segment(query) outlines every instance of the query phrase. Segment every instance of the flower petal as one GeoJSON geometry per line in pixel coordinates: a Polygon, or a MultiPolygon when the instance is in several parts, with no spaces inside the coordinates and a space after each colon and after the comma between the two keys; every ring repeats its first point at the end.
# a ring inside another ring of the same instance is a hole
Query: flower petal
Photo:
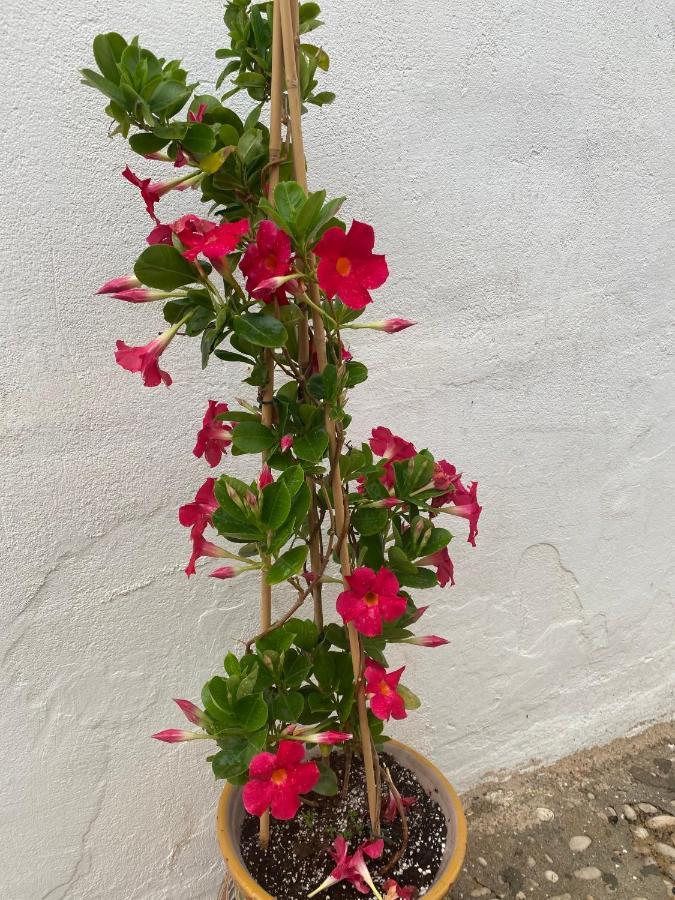
{"type": "Polygon", "coordinates": [[[271,803],[274,790],[273,785],[268,781],[262,781],[253,779],[244,786],[242,794],[242,798],[245,809],[252,815],[261,816],[267,810],[271,803]]]}

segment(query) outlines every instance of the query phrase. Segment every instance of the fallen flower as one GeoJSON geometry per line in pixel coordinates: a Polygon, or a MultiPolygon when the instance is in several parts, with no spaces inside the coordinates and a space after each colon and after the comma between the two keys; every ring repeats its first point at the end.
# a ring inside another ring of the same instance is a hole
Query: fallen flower
{"type": "Polygon", "coordinates": [[[232,442],[231,438],[232,426],[216,417],[229,411],[228,404],[209,399],[207,409],[203,417],[202,426],[197,435],[196,443],[192,453],[198,458],[204,457],[207,463],[212,467],[219,465],[223,455],[232,442]]]}
{"type": "Polygon", "coordinates": [[[317,278],[320,286],[330,300],[337,295],[344,304],[353,309],[360,309],[373,301],[368,290],[380,287],[388,278],[388,269],[384,255],[373,254],[375,236],[372,226],[353,220],[350,230],[346,233],[338,226],[328,229],[313,250],[320,260],[317,270],[317,278]]]}
{"type": "Polygon", "coordinates": [[[370,658],[366,658],[364,668],[365,692],[370,701],[370,709],[377,718],[383,721],[388,721],[390,717],[397,719],[407,718],[403,697],[397,692],[397,687],[405,667],[388,673],[383,666],[370,658]]]}
{"type": "Polygon", "coordinates": [[[343,880],[348,880],[360,893],[367,894],[370,890],[378,900],[384,900],[375,886],[364,859],[364,855],[372,859],[378,859],[382,854],[384,847],[384,840],[379,839],[362,843],[352,855],[348,855],[349,845],[343,836],[338,836],[329,852],[336,864],[332,871],[322,884],[309,894],[310,898],[343,880]]]}
{"type": "Polygon", "coordinates": [[[393,879],[388,879],[384,885],[384,889],[387,893],[385,895],[384,900],[413,900],[419,895],[419,891],[417,887],[413,886],[402,887],[393,879]]]}
{"type": "MultiPolygon", "coordinates": [[[[390,789],[387,802],[382,813],[382,819],[388,823],[393,823],[399,815],[399,811],[394,794],[390,789]]],[[[400,796],[401,804],[405,811],[413,806],[417,802],[417,798],[413,796],[409,797],[400,796]]]]}
{"type": "Polygon", "coordinates": [[[394,621],[405,612],[407,602],[405,598],[398,595],[399,583],[394,573],[383,567],[377,572],[367,567],[357,567],[346,580],[349,589],[338,596],[336,605],[337,611],[342,617],[345,623],[352,622],[360,633],[368,637],[373,637],[382,633],[382,621],[394,621]]]}
{"type": "Polygon", "coordinates": [[[319,780],[320,774],[317,764],[312,761],[305,761],[305,753],[302,743],[289,740],[281,740],[276,754],[265,752],[255,755],[249,765],[249,780],[243,789],[242,797],[245,808],[252,815],[261,816],[268,808],[275,818],[284,820],[293,819],[301,805],[300,795],[311,791],[319,780]]]}

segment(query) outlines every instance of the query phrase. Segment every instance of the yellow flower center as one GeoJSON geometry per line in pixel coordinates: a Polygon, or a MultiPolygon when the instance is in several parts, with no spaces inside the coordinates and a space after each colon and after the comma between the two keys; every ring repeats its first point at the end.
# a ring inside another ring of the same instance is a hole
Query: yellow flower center
{"type": "Polygon", "coordinates": [[[336,262],[336,269],[339,275],[343,277],[348,276],[351,271],[352,267],[351,261],[346,257],[339,257],[336,262]]]}
{"type": "Polygon", "coordinates": [[[287,777],[287,773],[285,768],[279,768],[274,770],[271,776],[271,780],[275,785],[279,785],[283,783],[287,777]]]}
{"type": "Polygon", "coordinates": [[[274,269],[277,265],[277,257],[271,253],[270,255],[266,256],[264,261],[266,268],[270,269],[274,269]]]}
{"type": "Polygon", "coordinates": [[[384,681],[380,683],[379,690],[380,693],[386,696],[391,695],[392,691],[391,687],[384,681]]]}
{"type": "Polygon", "coordinates": [[[363,599],[365,603],[368,607],[372,607],[378,604],[379,600],[379,595],[371,591],[370,591],[365,594],[363,599]]]}

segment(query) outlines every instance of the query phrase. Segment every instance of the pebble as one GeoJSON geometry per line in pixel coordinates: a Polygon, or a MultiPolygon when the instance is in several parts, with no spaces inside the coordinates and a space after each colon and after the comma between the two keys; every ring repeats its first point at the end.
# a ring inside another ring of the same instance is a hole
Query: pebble
{"type": "Polygon", "coordinates": [[[591,838],[585,835],[579,835],[571,838],[569,842],[569,847],[572,852],[583,852],[589,847],[592,842],[591,838]]]}
{"type": "Polygon", "coordinates": [[[670,878],[674,881],[675,881],[675,865],[671,865],[669,868],[668,873],[670,878]]]}
{"type": "Polygon", "coordinates": [[[649,837],[649,833],[647,829],[641,826],[632,826],[631,830],[635,837],[639,839],[645,839],[649,837]]]}
{"type": "Polygon", "coordinates": [[[675,827],[675,816],[667,815],[658,815],[651,818],[646,821],[646,827],[652,830],[669,830],[675,827]]]}
{"type": "Polygon", "coordinates": [[[533,868],[536,867],[536,860],[532,857],[531,856],[527,858],[526,863],[529,868],[533,868]]]}
{"type": "Polygon", "coordinates": [[[485,897],[489,896],[492,892],[489,888],[485,887],[481,887],[473,890],[469,896],[476,898],[485,897]]]}
{"type": "Polygon", "coordinates": [[[639,803],[637,808],[644,813],[650,815],[658,814],[659,810],[651,804],[646,803],[639,803]]]}
{"type": "Polygon", "coordinates": [[[559,895],[556,895],[550,898],[550,900],[572,900],[572,898],[571,894],[567,893],[559,895]]]}
{"type": "Polygon", "coordinates": [[[573,874],[577,879],[584,880],[595,880],[601,877],[602,873],[597,867],[589,866],[575,870],[573,874]]]}
{"type": "Polygon", "coordinates": [[[669,859],[675,860],[675,847],[661,842],[653,844],[653,851],[669,859]]]}
{"type": "Polygon", "coordinates": [[[544,876],[549,882],[556,883],[559,879],[557,873],[551,870],[545,870],[544,876]]]}
{"type": "Polygon", "coordinates": [[[586,795],[589,800],[593,800],[596,799],[595,794],[591,792],[588,792],[587,795],[586,795]]]}
{"type": "Polygon", "coordinates": [[[629,805],[627,804],[623,806],[623,814],[625,819],[630,822],[633,822],[637,820],[637,815],[634,809],[629,805]]]}
{"type": "Polygon", "coordinates": [[[520,891],[515,895],[515,900],[526,900],[526,895],[524,892],[520,891]]]}
{"type": "Polygon", "coordinates": [[[487,861],[482,857],[478,857],[477,861],[479,865],[483,867],[487,867],[487,861]]]}
{"type": "Polygon", "coordinates": [[[538,807],[535,811],[537,817],[540,821],[545,822],[552,821],[554,818],[554,812],[548,808],[542,807],[538,807]]]}
{"type": "Polygon", "coordinates": [[[605,813],[609,822],[612,824],[616,824],[618,821],[618,815],[614,807],[610,806],[606,808],[605,813]]]}

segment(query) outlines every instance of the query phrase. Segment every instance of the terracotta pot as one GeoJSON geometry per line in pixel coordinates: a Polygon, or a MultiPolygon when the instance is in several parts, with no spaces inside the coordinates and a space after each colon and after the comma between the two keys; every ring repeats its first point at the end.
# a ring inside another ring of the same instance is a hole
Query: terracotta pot
{"type": "MultiPolygon", "coordinates": [[[[447,828],[446,848],[439,872],[433,884],[423,896],[428,900],[441,900],[445,898],[460,872],[465,855],[467,835],[467,826],[461,803],[456,793],[444,776],[429,760],[406,745],[393,740],[387,743],[387,750],[400,764],[413,771],[421,784],[439,804],[445,813],[447,828]]],[[[272,896],[259,886],[247,870],[241,858],[239,841],[244,812],[240,797],[241,788],[225,785],[219,804],[217,818],[217,835],[220,847],[227,869],[226,879],[221,896],[224,900],[276,900],[272,896]]]]}

